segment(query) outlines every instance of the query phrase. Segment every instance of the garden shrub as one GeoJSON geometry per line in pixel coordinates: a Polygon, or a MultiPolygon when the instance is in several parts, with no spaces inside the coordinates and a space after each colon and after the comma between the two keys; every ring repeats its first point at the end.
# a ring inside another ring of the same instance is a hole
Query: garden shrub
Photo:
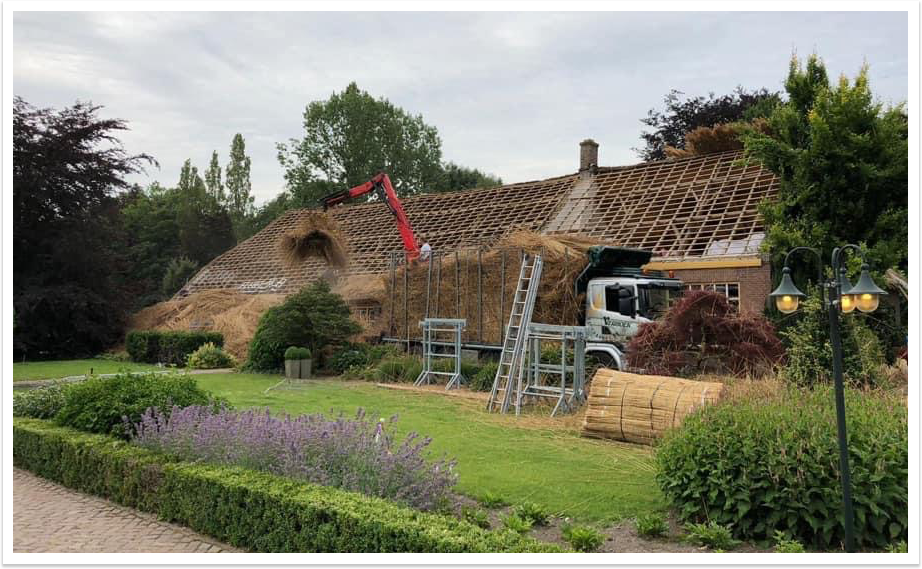
{"type": "MultiPolygon", "coordinates": [[[[462,359],[460,367],[461,373],[468,382],[479,372],[481,367],[478,363],[462,359]]],[[[453,372],[455,368],[454,365],[454,359],[450,358],[433,358],[433,370],[441,372],[453,372]]]]}
{"type": "Polygon", "coordinates": [[[500,496],[492,492],[488,491],[482,494],[477,500],[485,507],[491,509],[497,509],[508,505],[508,502],[500,496]]]}
{"type": "Polygon", "coordinates": [[[514,512],[501,518],[502,523],[504,527],[515,532],[522,534],[526,533],[532,529],[533,524],[532,520],[518,516],[514,512]]]}
{"type": "Polygon", "coordinates": [[[724,295],[716,292],[699,290],[688,292],[670,307],[662,319],[643,324],[627,346],[628,362],[630,366],[644,369],[646,373],[687,377],[703,372],[722,373],[740,376],[761,376],[773,371],[784,355],[783,345],[776,335],[772,324],[765,317],[740,314],[733,310],[724,295]]]}
{"type": "MultiPolygon", "coordinates": [[[[786,363],[779,371],[779,377],[791,383],[802,386],[811,386],[818,383],[827,383],[832,381],[832,351],[830,339],[828,318],[818,294],[809,294],[801,304],[801,308],[794,317],[798,321],[778,332],[787,345],[786,363]]],[[[885,361],[885,355],[875,334],[864,322],[865,317],[856,310],[853,314],[840,314],[840,333],[843,356],[843,378],[853,386],[869,385],[874,386],[881,382],[881,368],[885,361]]]]}
{"type": "Polygon", "coordinates": [[[19,392],[13,392],[13,417],[27,417],[41,419],[48,419],[53,417],[63,408],[65,401],[65,392],[69,385],[62,382],[54,382],[49,385],[19,392]]]}
{"type": "Polygon", "coordinates": [[[491,391],[499,363],[494,361],[490,361],[485,363],[473,377],[469,378],[469,384],[470,390],[484,392],[491,391]]]}
{"type": "Polygon", "coordinates": [[[560,552],[561,548],[508,532],[493,532],[445,515],[421,512],[381,499],[241,468],[179,462],[174,458],[101,435],[86,434],[39,420],[15,418],[14,423],[13,464],[77,490],[105,497],[121,504],[156,513],[161,519],[177,522],[235,546],[256,552],[560,552]]]}
{"type": "Polygon", "coordinates": [[[545,508],[534,502],[525,502],[515,506],[512,511],[521,518],[530,520],[533,525],[547,525],[550,514],[545,508]]]}
{"type": "Polygon", "coordinates": [[[577,551],[584,552],[596,551],[604,542],[605,538],[603,534],[591,527],[579,525],[566,525],[562,527],[562,537],[566,541],[577,551]]]}
{"type": "MultiPolygon", "coordinates": [[[[837,548],[843,539],[836,415],[832,388],[821,386],[809,391],[789,386],[772,395],[749,400],[739,399],[704,407],[685,419],[681,427],[668,432],[656,451],[657,481],[681,519],[696,522],[707,520],[732,527],[735,537],[752,540],[770,540],[777,530],[815,549],[837,548]]],[[[905,539],[908,531],[908,410],[899,397],[873,395],[847,389],[846,402],[856,539],[859,546],[881,548],[898,539],[905,539]]]]}
{"type": "Polygon", "coordinates": [[[485,528],[490,528],[490,522],[487,513],[483,510],[479,508],[463,507],[461,511],[461,517],[466,521],[478,527],[485,528]]]}
{"type": "Polygon", "coordinates": [[[173,331],[151,330],[135,330],[128,332],[126,338],[126,349],[131,357],[132,361],[146,363],[161,363],[169,365],[184,366],[189,355],[206,343],[212,343],[219,347],[223,347],[224,339],[222,333],[209,331],[173,331]]]}
{"type": "Polygon", "coordinates": [[[382,360],[377,366],[373,375],[374,380],[383,383],[414,382],[422,371],[422,360],[417,356],[405,355],[382,360]]]}
{"type": "Polygon", "coordinates": [[[669,527],[665,517],[659,513],[654,512],[638,515],[635,519],[635,528],[639,536],[648,537],[659,537],[668,533],[669,527]]]}
{"type": "Polygon", "coordinates": [[[65,392],[64,404],[54,418],[58,424],[88,432],[126,436],[125,418],[132,423],[138,422],[148,408],[154,407],[169,413],[174,405],[183,407],[193,405],[224,405],[221,401],[215,399],[206,391],[199,388],[192,376],[169,373],[122,373],[109,377],[92,377],[84,381],[70,385],[65,392]]]}
{"type": "Polygon", "coordinates": [[[782,531],[776,531],[774,536],[775,544],[773,550],[778,553],[804,553],[805,549],[799,541],[790,539],[782,531]]]}
{"type": "Polygon", "coordinates": [[[376,364],[385,357],[398,355],[395,347],[387,345],[374,345],[363,343],[348,343],[333,352],[328,362],[327,368],[338,374],[342,374],[349,370],[376,364]]]}
{"type": "Polygon", "coordinates": [[[697,545],[704,546],[714,550],[728,550],[732,549],[738,545],[739,541],[734,539],[730,528],[712,521],[707,523],[690,523],[685,526],[687,533],[686,540],[697,545]]]}
{"type": "Polygon", "coordinates": [[[432,510],[447,504],[457,477],[453,471],[454,463],[449,461],[428,462],[423,455],[430,441],[412,433],[399,443],[389,432],[394,419],[387,423],[367,420],[361,409],[353,420],[343,418],[329,419],[320,414],[276,417],[267,409],[240,412],[193,405],[181,409],[175,406],[170,412],[148,410],[133,427],[131,441],[140,446],[175,455],[185,460],[235,465],[390,499],[424,510],[432,510]]]}
{"type": "Polygon", "coordinates": [[[292,346],[285,350],[284,355],[284,360],[304,360],[311,359],[312,354],[308,348],[292,346]]]}
{"type": "Polygon", "coordinates": [[[287,297],[283,303],[270,308],[261,316],[257,329],[249,347],[247,368],[257,370],[276,371],[283,367],[285,349],[290,346],[307,346],[313,354],[318,355],[317,367],[324,367],[322,348],[329,346],[336,347],[345,344],[348,338],[361,331],[361,327],[350,318],[350,309],[340,296],[332,292],[326,282],[318,281],[287,297]]]}
{"type": "Polygon", "coordinates": [[[192,369],[207,369],[230,368],[236,366],[236,361],[233,356],[223,351],[223,349],[210,342],[202,345],[189,355],[186,361],[186,367],[192,369]]]}

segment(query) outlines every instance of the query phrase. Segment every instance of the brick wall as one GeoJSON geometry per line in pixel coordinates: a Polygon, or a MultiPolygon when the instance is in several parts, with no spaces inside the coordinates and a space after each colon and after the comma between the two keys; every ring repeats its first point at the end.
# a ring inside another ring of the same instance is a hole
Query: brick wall
{"type": "Polygon", "coordinates": [[[764,310],[772,286],[770,263],[764,261],[761,267],[706,269],[696,269],[674,270],[675,277],[686,283],[739,283],[740,307],[741,312],[760,313],[764,310]]]}

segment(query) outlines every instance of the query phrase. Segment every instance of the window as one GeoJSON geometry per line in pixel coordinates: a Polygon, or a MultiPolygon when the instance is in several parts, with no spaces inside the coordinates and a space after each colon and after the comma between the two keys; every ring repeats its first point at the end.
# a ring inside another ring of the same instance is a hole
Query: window
{"type": "Polygon", "coordinates": [[[718,292],[724,294],[727,298],[730,306],[738,310],[739,308],[740,296],[739,283],[685,283],[685,290],[709,290],[718,292]]]}

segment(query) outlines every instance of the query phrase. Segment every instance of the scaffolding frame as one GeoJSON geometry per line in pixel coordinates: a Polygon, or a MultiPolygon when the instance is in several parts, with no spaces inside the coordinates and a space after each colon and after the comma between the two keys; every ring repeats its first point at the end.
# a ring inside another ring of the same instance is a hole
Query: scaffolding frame
{"type": "Polygon", "coordinates": [[[433,383],[434,376],[448,376],[449,380],[446,386],[446,390],[459,386],[466,381],[461,372],[462,334],[466,326],[466,319],[440,318],[426,318],[418,324],[422,328],[423,340],[423,369],[414,383],[415,387],[433,383]],[[454,370],[450,372],[437,371],[433,369],[433,358],[454,358],[454,370]],[[447,351],[437,352],[436,347],[441,347],[447,351]]]}
{"type": "Polygon", "coordinates": [[[585,386],[585,350],[588,333],[588,328],[584,326],[568,326],[534,323],[529,323],[527,330],[528,349],[523,364],[524,374],[520,375],[516,395],[516,414],[518,415],[522,404],[529,398],[547,398],[558,400],[550,416],[554,416],[560,411],[568,413],[576,410],[586,399],[585,386]],[[560,344],[560,363],[541,363],[541,341],[552,341],[560,344]],[[542,377],[559,375],[559,385],[542,384],[542,377]],[[573,355],[573,363],[568,365],[567,354],[571,348],[573,355]]]}

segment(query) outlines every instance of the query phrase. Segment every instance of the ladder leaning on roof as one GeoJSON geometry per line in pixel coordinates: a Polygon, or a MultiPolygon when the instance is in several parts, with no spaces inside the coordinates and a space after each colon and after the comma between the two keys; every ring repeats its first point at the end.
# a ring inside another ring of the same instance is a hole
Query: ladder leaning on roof
{"type": "Polygon", "coordinates": [[[521,380],[523,358],[526,345],[527,327],[531,320],[542,270],[542,259],[540,255],[523,253],[520,273],[504,338],[498,366],[487,407],[488,412],[498,409],[502,414],[506,412],[512,399],[512,392],[521,380]]]}

